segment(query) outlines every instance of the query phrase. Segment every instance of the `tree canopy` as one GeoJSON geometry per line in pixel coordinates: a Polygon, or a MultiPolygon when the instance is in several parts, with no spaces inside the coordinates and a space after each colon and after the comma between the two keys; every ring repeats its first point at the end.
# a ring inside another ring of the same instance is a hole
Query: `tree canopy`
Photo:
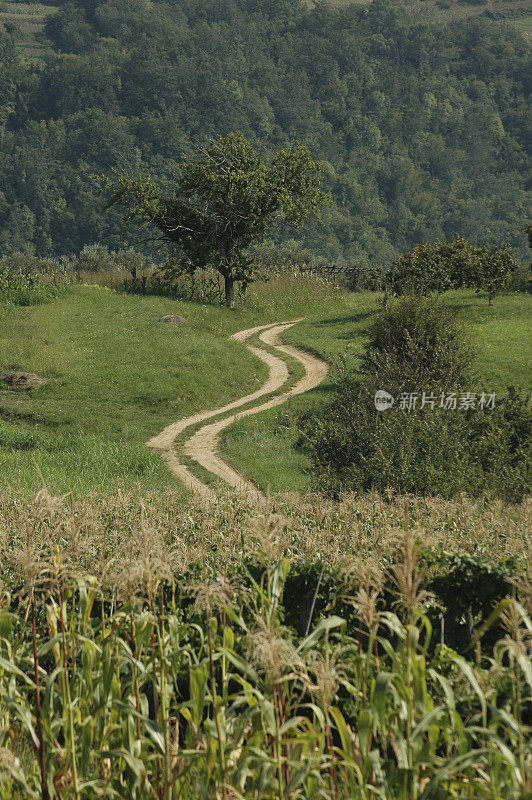
{"type": "Polygon", "coordinates": [[[253,279],[253,258],[248,249],[263,239],[275,220],[282,220],[298,229],[310,214],[315,213],[330,197],[320,187],[325,168],[311,159],[308,149],[298,145],[278,151],[268,163],[259,155],[241,133],[235,133],[215,139],[192,159],[184,160],[179,166],[172,194],[165,194],[152,179],[118,174],[104,180],[104,187],[112,192],[108,207],[125,204],[128,208],[125,218],[128,222],[135,219],[155,225],[164,239],[177,247],[176,269],[191,272],[211,265],[224,276],[227,305],[234,306],[234,281],[247,284],[253,279]]]}
{"type": "MultiPolygon", "coordinates": [[[[299,139],[315,158],[328,163],[325,185],[331,190],[336,204],[324,212],[322,226],[309,216],[297,237],[301,246],[330,259],[347,259],[363,266],[388,264],[416,243],[460,235],[489,248],[504,240],[524,254],[530,48],[522,34],[489,18],[434,25],[420,22],[400,0],[375,0],[368,9],[352,3],[338,9],[325,2],[312,9],[297,0],[201,0],[80,0],[58,3],[58,12],[45,26],[51,47],[43,60],[26,57],[13,38],[0,31],[0,252],[26,248],[44,256],[75,252],[93,241],[119,248],[119,210],[107,214],[90,176],[112,169],[154,175],[162,188],[172,179],[175,154],[191,155],[213,137],[239,130],[260,153],[271,154],[299,139]]],[[[282,225],[272,237],[279,243],[288,235],[282,225]]]]}
{"type": "Polygon", "coordinates": [[[456,236],[450,242],[444,239],[433,244],[421,243],[395,260],[384,279],[386,286],[397,295],[407,294],[424,296],[452,289],[467,287],[488,293],[490,307],[496,293],[508,287],[513,275],[519,271],[520,265],[513,252],[506,243],[490,248],[471,245],[464,237],[456,236]]]}

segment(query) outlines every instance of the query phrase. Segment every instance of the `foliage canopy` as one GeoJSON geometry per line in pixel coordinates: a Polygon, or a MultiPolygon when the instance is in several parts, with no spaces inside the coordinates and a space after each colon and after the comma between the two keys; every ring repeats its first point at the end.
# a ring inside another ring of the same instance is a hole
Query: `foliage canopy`
{"type": "Polygon", "coordinates": [[[471,245],[464,237],[455,236],[452,241],[443,240],[432,244],[421,243],[395,260],[385,278],[385,282],[395,295],[411,294],[424,296],[434,293],[441,293],[449,289],[470,288],[488,293],[490,306],[496,293],[508,287],[513,275],[519,271],[520,265],[507,243],[490,248],[471,245]]]}
{"type": "Polygon", "coordinates": [[[129,209],[125,217],[127,221],[138,219],[156,226],[165,240],[177,246],[178,258],[173,269],[190,273],[211,265],[224,276],[227,305],[234,306],[234,282],[239,281],[246,285],[253,279],[253,259],[248,249],[263,239],[275,220],[282,220],[298,229],[311,213],[317,214],[319,207],[329,200],[329,194],[320,188],[325,168],[311,159],[308,149],[299,145],[279,150],[268,163],[257,153],[240,132],[215,139],[194,158],[181,162],[172,196],[165,195],[150,178],[129,178],[123,174],[104,180],[104,186],[112,191],[109,207],[124,203],[129,209]]]}
{"type": "MultiPolygon", "coordinates": [[[[11,37],[0,32],[0,253],[28,249],[43,257],[79,252],[85,244],[100,242],[116,250],[124,244],[118,235],[119,212],[105,213],[90,176],[117,167],[123,172],[154,175],[163,188],[174,170],[169,163],[176,153],[191,153],[214,137],[240,129],[253,146],[272,154],[297,139],[330,167],[324,183],[332,192],[336,205],[325,212],[323,226],[310,217],[297,237],[302,246],[331,260],[344,258],[362,266],[387,265],[419,241],[434,241],[458,233],[487,248],[506,240],[524,258],[527,148],[529,126],[526,77],[530,72],[530,49],[523,35],[490,19],[426,25],[409,12],[409,2],[376,0],[367,9],[352,3],[339,10],[324,2],[311,9],[295,0],[266,3],[252,0],[149,2],[142,0],[78,0],[60,5],[46,29],[52,48],[44,61],[25,59],[11,37]]],[[[287,236],[282,226],[273,238],[279,243],[287,236]]]]}

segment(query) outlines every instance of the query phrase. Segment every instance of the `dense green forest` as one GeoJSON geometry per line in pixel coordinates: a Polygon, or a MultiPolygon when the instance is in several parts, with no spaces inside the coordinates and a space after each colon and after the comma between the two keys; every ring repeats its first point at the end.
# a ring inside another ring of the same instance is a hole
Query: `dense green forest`
{"type": "MultiPolygon", "coordinates": [[[[314,8],[294,0],[77,0],[59,5],[44,25],[50,46],[43,57],[31,58],[17,45],[18,31],[12,27],[0,34],[0,254],[25,249],[45,256],[76,252],[90,241],[121,245],[119,212],[106,212],[93,175],[115,168],[132,173],[150,173],[164,183],[172,178],[172,164],[214,135],[240,131],[265,154],[297,140],[308,146],[313,156],[325,162],[335,204],[323,213],[324,225],[309,221],[299,236],[302,244],[318,255],[362,263],[387,264],[413,244],[459,233],[479,244],[493,245],[504,240],[525,254],[526,147],[531,51],[523,34],[502,21],[482,17],[455,21],[451,24],[423,21],[398,0],[375,0],[370,6],[350,5],[340,9],[322,3],[314,8]]],[[[279,228],[274,235],[279,242],[290,234],[279,228]]]]}

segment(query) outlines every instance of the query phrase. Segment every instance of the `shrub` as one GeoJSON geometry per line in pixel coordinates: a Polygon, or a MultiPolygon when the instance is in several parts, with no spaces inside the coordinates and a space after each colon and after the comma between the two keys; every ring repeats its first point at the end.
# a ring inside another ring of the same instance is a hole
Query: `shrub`
{"type": "Polygon", "coordinates": [[[340,377],[335,401],[301,418],[299,445],[309,453],[314,463],[315,479],[321,489],[333,495],[345,490],[361,492],[372,490],[452,497],[462,492],[475,496],[488,492],[509,501],[522,498],[530,485],[530,448],[532,417],[529,401],[512,388],[499,399],[474,389],[470,372],[472,353],[464,334],[449,310],[428,299],[406,299],[382,314],[372,328],[363,362],[364,375],[346,374],[340,377]],[[380,411],[375,408],[375,396],[380,389],[395,398],[393,407],[380,411]]]}
{"type": "Polygon", "coordinates": [[[307,269],[318,272],[329,265],[327,259],[316,255],[292,238],[280,244],[276,245],[269,241],[257,246],[252,254],[259,270],[276,271],[284,271],[291,270],[295,271],[307,269]]]}
{"type": "Polygon", "coordinates": [[[51,282],[45,283],[40,275],[35,272],[28,272],[15,269],[0,262],[0,302],[6,302],[14,305],[27,306],[34,305],[49,301],[60,294],[64,277],[60,279],[53,277],[51,282]]]}
{"type": "Polygon", "coordinates": [[[489,250],[482,248],[476,274],[472,282],[477,292],[484,291],[488,293],[489,305],[493,305],[493,300],[496,293],[507,288],[520,270],[520,265],[509,247],[504,244],[489,250]]]}
{"type": "Polygon", "coordinates": [[[528,402],[513,389],[498,399],[494,410],[446,410],[438,408],[439,398],[433,411],[428,407],[410,412],[397,406],[384,412],[376,411],[374,404],[375,391],[383,386],[377,381],[359,382],[356,377],[344,381],[334,402],[319,412],[302,418],[299,445],[312,456],[318,487],[334,496],[345,490],[361,492],[375,489],[382,492],[389,490],[426,496],[435,494],[449,499],[462,492],[476,497],[487,492],[511,502],[527,494],[530,483],[530,450],[532,418],[528,402]]]}
{"type": "Polygon", "coordinates": [[[53,277],[60,278],[65,276],[70,272],[71,264],[70,259],[64,255],[60,258],[42,257],[22,252],[14,252],[0,257],[0,263],[3,268],[8,269],[15,273],[36,273],[53,277]]]}
{"type": "Polygon", "coordinates": [[[441,293],[451,288],[452,284],[450,274],[436,247],[423,243],[417,245],[408,252],[400,256],[392,265],[387,276],[387,285],[395,295],[410,294],[423,296],[436,292],[441,293]]]}
{"type": "Polygon", "coordinates": [[[469,377],[474,352],[467,342],[465,332],[453,311],[441,302],[423,298],[406,298],[381,314],[369,330],[365,356],[362,365],[367,374],[378,374],[381,379],[402,382],[405,387],[415,389],[421,386],[442,386],[453,389],[469,377]]]}
{"type": "Polygon", "coordinates": [[[96,243],[84,247],[77,258],[72,260],[72,268],[77,271],[95,272],[100,271],[108,272],[119,271],[130,271],[134,274],[153,271],[155,266],[149,258],[131,248],[111,252],[107,246],[96,243]]]}

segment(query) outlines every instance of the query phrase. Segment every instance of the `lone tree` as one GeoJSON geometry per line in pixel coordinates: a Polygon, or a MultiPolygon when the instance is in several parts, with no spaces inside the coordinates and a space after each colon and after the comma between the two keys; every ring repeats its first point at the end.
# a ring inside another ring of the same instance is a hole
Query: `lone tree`
{"type": "Polygon", "coordinates": [[[476,291],[487,291],[489,299],[489,306],[493,306],[493,301],[495,294],[509,286],[513,276],[519,269],[519,263],[510,249],[506,244],[489,249],[483,248],[481,254],[479,263],[478,276],[476,280],[476,291]]]}
{"type": "Polygon", "coordinates": [[[167,196],[150,177],[129,177],[118,173],[103,179],[103,187],[113,193],[107,207],[123,204],[129,208],[123,219],[127,222],[135,220],[154,225],[166,241],[177,246],[178,257],[173,269],[190,273],[209,266],[216,268],[224,277],[226,304],[234,308],[234,285],[237,280],[247,286],[252,280],[254,263],[248,249],[263,239],[276,219],[299,228],[310,214],[318,215],[319,207],[330,200],[330,194],[320,188],[325,168],[312,159],[308,150],[299,145],[278,151],[268,163],[258,154],[240,132],[212,140],[208,147],[199,150],[196,157],[180,164],[172,196],[167,196]]]}

